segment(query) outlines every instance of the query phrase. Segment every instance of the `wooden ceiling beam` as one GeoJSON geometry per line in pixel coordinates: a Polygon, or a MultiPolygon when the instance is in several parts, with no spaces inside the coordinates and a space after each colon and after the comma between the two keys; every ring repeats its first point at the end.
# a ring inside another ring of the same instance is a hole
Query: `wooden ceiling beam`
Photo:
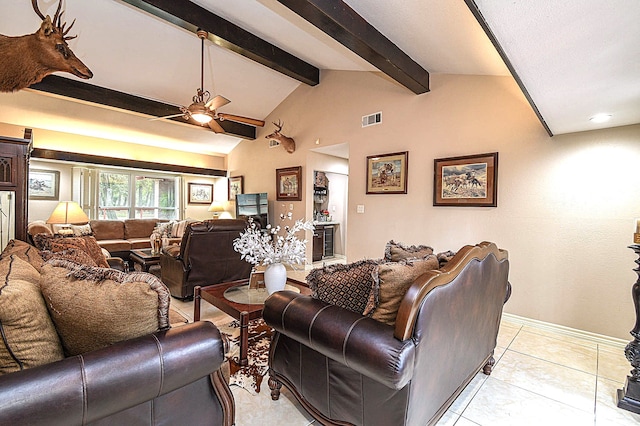
{"type": "MultiPolygon", "coordinates": [[[[82,81],[74,80],[55,75],[49,75],[40,82],[29,87],[34,90],[49,93],[124,110],[131,111],[155,117],[161,117],[169,115],[180,114],[181,110],[176,106],[136,96],[111,89],[90,84],[82,81]]],[[[251,126],[226,120],[218,121],[227,134],[246,139],[254,140],[256,136],[256,128],[251,126]]],[[[208,127],[204,127],[192,120],[186,121],[180,117],[175,117],[167,120],[172,120],[182,123],[190,124],[207,131],[211,131],[208,127]]]]}
{"type": "Polygon", "coordinates": [[[314,86],[319,83],[319,69],[289,53],[197,5],[187,0],[121,0],[133,6],[180,27],[195,33],[198,28],[209,32],[209,38],[214,44],[239,54],[281,73],[309,85],[314,86]]]}
{"type": "Polygon", "coordinates": [[[277,0],[281,3],[367,61],[390,77],[417,94],[429,92],[429,73],[343,1],[339,0],[277,0]]]}

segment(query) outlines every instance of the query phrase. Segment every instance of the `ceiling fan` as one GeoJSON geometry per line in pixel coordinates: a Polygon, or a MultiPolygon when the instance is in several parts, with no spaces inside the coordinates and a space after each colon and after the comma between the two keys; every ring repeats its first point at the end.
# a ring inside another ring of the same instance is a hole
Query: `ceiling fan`
{"type": "Polygon", "coordinates": [[[221,121],[226,120],[247,124],[253,126],[263,127],[265,122],[261,120],[230,114],[220,113],[217,109],[231,102],[221,95],[217,95],[210,100],[211,94],[203,89],[204,83],[204,39],[208,37],[208,33],[204,30],[198,29],[196,33],[201,40],[201,83],[196,94],[192,99],[192,103],[188,107],[180,106],[181,113],[172,115],[154,118],[153,120],[172,118],[181,116],[186,120],[192,119],[202,125],[206,125],[217,134],[226,132],[216,119],[221,121]]]}

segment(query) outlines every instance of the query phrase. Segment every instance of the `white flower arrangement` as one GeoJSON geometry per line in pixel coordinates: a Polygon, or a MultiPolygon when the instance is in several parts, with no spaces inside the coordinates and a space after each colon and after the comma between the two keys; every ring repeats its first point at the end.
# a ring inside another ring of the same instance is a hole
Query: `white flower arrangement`
{"type": "MultiPolygon", "coordinates": [[[[311,221],[296,220],[293,226],[280,226],[272,227],[269,223],[266,227],[266,233],[259,228],[250,217],[249,224],[245,231],[240,233],[240,237],[234,240],[233,245],[234,250],[241,254],[241,258],[254,265],[266,265],[278,263],[295,264],[304,264],[306,259],[306,239],[302,240],[296,237],[296,233],[303,230],[313,230],[314,226],[311,221]],[[284,235],[279,234],[284,228],[284,235]]],[[[281,220],[292,220],[292,212],[280,215],[281,220]]]]}

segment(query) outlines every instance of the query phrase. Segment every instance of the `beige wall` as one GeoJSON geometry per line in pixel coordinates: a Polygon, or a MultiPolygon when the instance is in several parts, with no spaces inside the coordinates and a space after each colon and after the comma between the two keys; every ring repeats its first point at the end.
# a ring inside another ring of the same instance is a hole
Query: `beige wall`
{"type": "MultiPolygon", "coordinates": [[[[267,191],[274,197],[275,168],[302,165],[306,171],[309,153],[318,137],[324,145],[350,143],[347,260],[382,257],[384,244],[391,238],[408,244],[427,243],[440,252],[487,239],[510,251],[512,297],[504,310],[513,314],[628,340],[635,318],[629,290],[637,277],[633,271],[635,256],[627,246],[631,243],[635,216],[640,218],[640,182],[634,174],[640,161],[640,125],[560,136],[548,137],[511,77],[432,75],[432,92],[417,96],[373,73],[345,72],[323,72],[321,84],[315,87],[300,86],[265,121],[284,120],[283,133],[296,139],[297,150],[293,155],[269,149],[263,137],[269,129],[263,129],[258,141],[243,141],[227,158],[231,175],[244,175],[247,192],[267,191]],[[483,153],[499,151],[498,208],[433,207],[433,158],[483,153]],[[408,194],[404,195],[365,195],[365,156],[409,150],[408,194]],[[360,124],[361,116],[382,110],[383,124],[362,129],[360,124]],[[365,214],[356,214],[357,204],[365,205],[365,214]]],[[[305,179],[305,199],[294,208],[305,213],[309,181],[305,179]]]]}

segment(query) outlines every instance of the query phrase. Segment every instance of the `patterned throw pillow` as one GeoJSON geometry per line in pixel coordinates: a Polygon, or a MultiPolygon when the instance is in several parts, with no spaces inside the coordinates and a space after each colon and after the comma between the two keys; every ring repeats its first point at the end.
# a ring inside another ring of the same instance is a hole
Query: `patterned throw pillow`
{"type": "Polygon", "coordinates": [[[190,220],[184,220],[175,222],[174,221],[171,232],[171,237],[178,238],[182,238],[186,228],[187,224],[191,222],[190,220]]]}
{"type": "Polygon", "coordinates": [[[430,270],[438,269],[439,264],[435,255],[428,255],[426,258],[405,260],[398,262],[380,262],[378,273],[379,279],[379,302],[371,317],[376,320],[394,326],[396,318],[402,299],[409,288],[416,278],[430,270]]]}
{"type": "Polygon", "coordinates": [[[170,293],[166,286],[154,275],[146,273],[126,273],[111,269],[98,268],[75,264],[62,260],[51,260],[43,266],[40,283],[42,294],[47,301],[49,313],[59,335],[66,355],[70,356],[105,347],[117,342],[149,334],[169,327],[169,313],[170,293]]]}
{"type": "Polygon", "coordinates": [[[33,237],[36,245],[41,251],[62,252],[72,249],[78,251],[84,251],[91,257],[97,266],[105,268],[110,268],[106,258],[96,240],[93,236],[71,237],[48,236],[43,234],[38,234],[33,237]]]}
{"type": "Polygon", "coordinates": [[[80,237],[81,236],[92,236],[93,234],[90,224],[87,224],[83,225],[70,225],[71,230],[72,229],[74,236],[80,237]]]}
{"type": "Polygon", "coordinates": [[[364,260],[353,263],[331,265],[312,270],[307,277],[307,282],[312,292],[312,297],[363,315],[369,315],[376,306],[378,294],[378,265],[376,261],[370,260],[364,260]]]}
{"type": "Polygon", "coordinates": [[[40,275],[36,269],[17,255],[11,255],[1,258],[0,267],[0,374],[10,373],[60,360],[64,358],[62,347],[39,288],[40,275]]]}
{"type": "Polygon", "coordinates": [[[437,254],[437,258],[439,262],[440,268],[444,267],[455,255],[457,253],[450,250],[448,251],[442,252],[437,254]]]}
{"type": "Polygon", "coordinates": [[[52,259],[58,259],[67,260],[79,264],[96,267],[98,266],[88,253],[83,250],[72,248],[67,249],[55,252],[49,250],[45,250],[41,251],[41,255],[44,261],[48,261],[52,259]]]}
{"type": "Polygon", "coordinates": [[[170,221],[168,222],[158,222],[155,227],[152,233],[153,234],[157,234],[161,237],[164,233],[168,237],[172,237],[172,229],[175,223],[175,221],[170,221]]]}
{"type": "Polygon", "coordinates": [[[433,254],[433,248],[425,245],[414,246],[416,245],[406,246],[401,243],[394,242],[392,239],[385,245],[385,251],[384,260],[392,262],[396,262],[407,259],[423,258],[429,255],[433,254]]]}

